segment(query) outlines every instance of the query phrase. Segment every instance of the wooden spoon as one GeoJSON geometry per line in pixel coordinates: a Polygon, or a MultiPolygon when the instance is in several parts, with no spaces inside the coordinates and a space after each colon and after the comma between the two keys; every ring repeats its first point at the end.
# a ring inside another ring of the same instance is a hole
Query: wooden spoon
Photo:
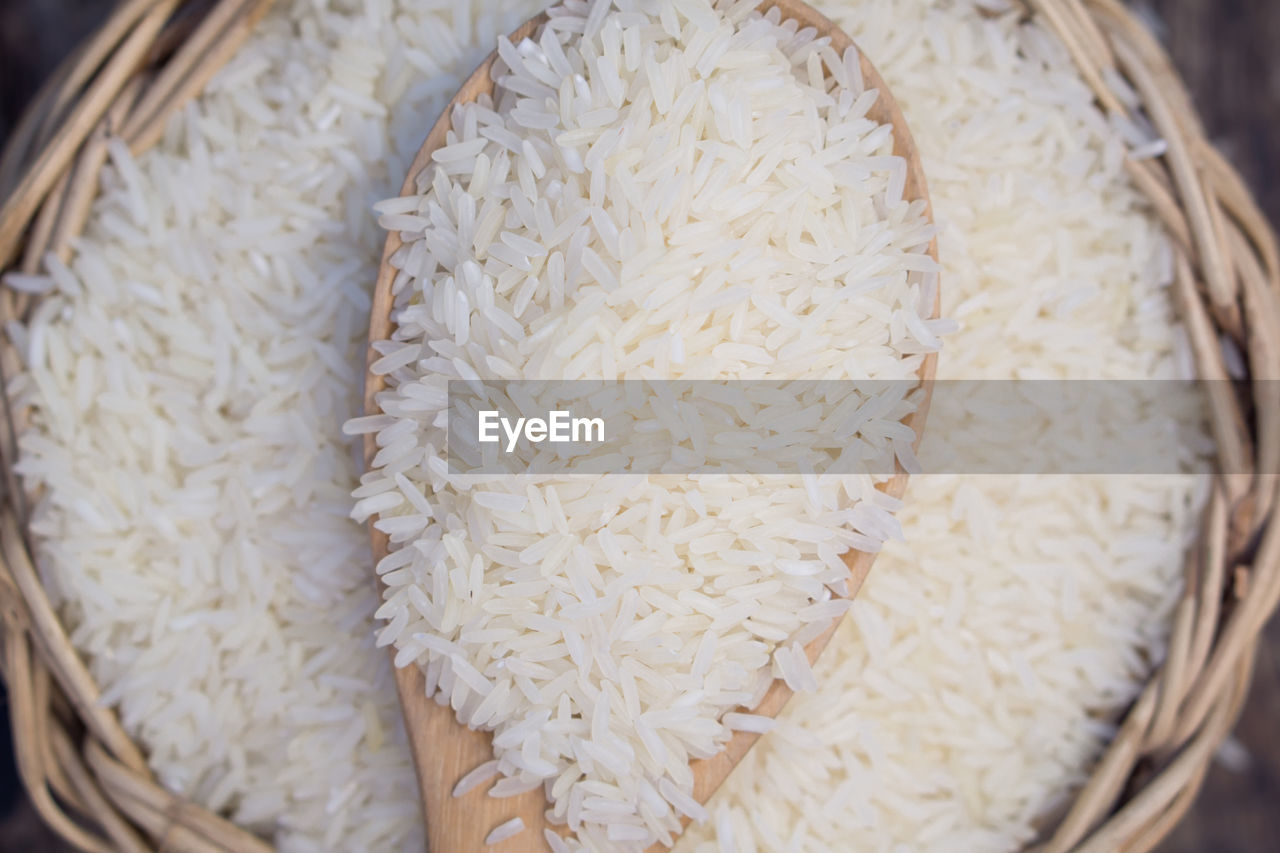
{"type": "MultiPolygon", "coordinates": [[[[451,708],[426,695],[423,672],[417,665],[395,669],[395,677],[421,792],[430,853],[467,853],[489,849],[506,853],[530,853],[549,849],[542,833],[546,827],[564,835],[565,828],[553,826],[546,819],[547,804],[542,788],[510,798],[487,797],[492,780],[455,799],[451,792],[462,776],[493,757],[490,733],[471,730],[458,722],[451,708]],[[525,831],[488,849],[483,841],[494,827],[516,817],[523,819],[525,831]]],[[[866,55],[858,51],[865,86],[880,93],[868,116],[894,128],[894,152],[909,163],[904,198],[928,200],[927,186],[918,151],[897,101],[866,55]]],[[[466,81],[434,125],[408,171],[400,195],[416,195],[416,178],[431,162],[431,154],[446,142],[454,104],[470,102],[495,90],[491,70],[497,55],[495,50],[466,81]]],[[[761,735],[738,731],[714,758],[693,760],[694,798],[705,804],[761,735]]],[[[397,231],[388,234],[371,310],[370,342],[389,339],[393,329],[390,317],[393,304],[391,288],[396,272],[388,260],[403,244],[397,231]]],[[[778,6],[784,17],[815,28],[842,55],[854,42],[832,22],[801,0],[765,0],[759,6],[761,13],[778,6]]],[[[928,410],[937,354],[927,355],[918,373],[925,392],[919,409],[903,421],[915,430],[917,448],[928,410]]],[[[850,571],[850,597],[856,596],[876,555],[851,550],[843,557],[850,571]]],[[[775,717],[793,693],[782,680],[776,680],[753,714],[775,717]]],[[[376,398],[385,387],[385,377],[366,372],[364,401],[366,414],[380,414],[376,398]]],[[[809,662],[814,663],[837,629],[838,621],[805,647],[809,662]]],[[[513,44],[534,35],[547,19],[545,13],[530,20],[510,34],[513,44]]],[[[884,493],[900,498],[906,489],[907,474],[899,468],[897,474],[879,487],[884,493]]],[[[375,529],[373,518],[369,523],[375,562],[388,554],[388,537],[375,529]]],[[[367,467],[377,450],[373,434],[364,436],[364,458],[367,467]]],[[[367,365],[381,357],[369,346],[367,365]]],[[[937,239],[928,252],[937,261],[937,239]]],[[[938,316],[940,298],[935,300],[932,317],[938,316]]],[[[649,853],[666,849],[654,844],[649,853]]],[[[931,206],[925,214],[932,220],[931,206]]]]}

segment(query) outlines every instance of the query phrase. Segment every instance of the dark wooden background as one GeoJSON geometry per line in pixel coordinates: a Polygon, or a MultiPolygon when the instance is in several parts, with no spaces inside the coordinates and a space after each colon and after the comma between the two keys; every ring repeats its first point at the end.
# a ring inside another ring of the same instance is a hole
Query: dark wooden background
{"type": "MultiPolygon", "coordinates": [[[[1153,21],[1189,85],[1216,142],[1229,155],[1255,189],[1272,222],[1280,223],[1280,12],[1280,0],[1135,0],[1135,6],[1153,21]]],[[[1194,810],[1161,849],[1161,853],[1271,853],[1280,849],[1280,622],[1273,620],[1259,661],[1255,686],[1235,736],[1241,749],[1231,749],[1231,760],[1216,765],[1194,810]]],[[[110,0],[0,0],[0,142],[13,124],[26,100],[64,54],[95,27],[113,4],[110,0]]],[[[9,740],[0,734],[0,851],[60,851],[67,849],[44,830],[21,793],[13,770],[9,740]]]]}

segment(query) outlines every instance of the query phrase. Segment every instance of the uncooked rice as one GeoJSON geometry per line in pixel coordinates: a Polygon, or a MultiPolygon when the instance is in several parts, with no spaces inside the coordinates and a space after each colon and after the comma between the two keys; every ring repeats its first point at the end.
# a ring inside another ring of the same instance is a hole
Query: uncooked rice
{"type": "Polygon", "coordinates": [[[135,160],[118,144],[69,269],[52,263],[47,297],[24,328],[11,328],[32,369],[10,388],[17,400],[34,404],[30,428],[21,436],[21,471],[33,498],[32,532],[44,581],[103,692],[166,786],[272,839],[284,851],[423,848],[415,785],[386,656],[374,647],[372,615],[376,607],[366,533],[346,518],[359,463],[340,425],[358,410],[370,290],[383,238],[369,209],[398,186],[421,141],[422,116],[432,116],[497,37],[537,10],[533,2],[408,3],[280,1],[200,97],[171,121],[159,146],[135,160]]]}
{"type": "MultiPolygon", "coordinates": [[[[817,670],[819,690],[797,696],[709,804],[713,819],[680,838],[677,853],[881,851],[1014,851],[1035,840],[1037,821],[1070,798],[1113,733],[1117,714],[1135,698],[1163,656],[1172,609],[1181,594],[1185,549],[1197,528],[1210,479],[1196,476],[925,476],[912,480],[900,515],[906,542],[889,542],[817,670]]],[[[873,58],[901,103],[922,151],[941,235],[946,310],[961,323],[939,364],[938,378],[1182,378],[1194,375],[1187,345],[1170,306],[1171,252],[1162,230],[1123,172],[1124,146],[1148,146],[1144,127],[1108,126],[1062,45],[1040,27],[980,14],[989,3],[875,0],[831,7],[829,13],[873,58]]],[[[1082,415],[1073,428],[1094,446],[1105,440],[1107,427],[1082,415]]],[[[929,431],[924,442],[945,444],[953,436],[929,431]]],[[[948,411],[937,420],[963,426],[963,415],[948,411]]],[[[1202,427],[1191,409],[1183,423],[1202,427]]]]}
{"type": "Polygon", "coordinates": [[[484,841],[485,845],[490,846],[494,845],[513,837],[521,833],[525,828],[522,818],[516,817],[504,822],[493,829],[486,837],[484,841]]]}
{"type": "MultiPolygon", "coordinates": [[[[370,617],[376,605],[360,528],[343,518],[356,467],[339,425],[357,410],[364,316],[382,242],[368,208],[395,191],[424,128],[497,37],[537,10],[535,4],[281,1],[207,90],[174,121],[160,145],[132,163],[118,150],[71,266],[20,288],[53,291],[25,327],[8,327],[31,368],[10,390],[36,407],[21,443],[41,572],[96,679],[165,784],[271,838],[284,850],[423,849],[414,785],[384,653],[374,650],[370,617]]],[[[1015,850],[1080,780],[1110,734],[1109,726],[1163,655],[1170,608],[1180,591],[1183,544],[1195,529],[1202,484],[1189,478],[919,478],[901,518],[908,544],[889,546],[818,669],[819,691],[797,697],[710,805],[711,819],[677,842],[680,851],[1015,850]]],[[[1142,129],[1109,125],[1055,37],[973,0],[839,0],[822,5],[873,58],[901,102],[921,147],[942,236],[946,307],[962,324],[939,368],[948,377],[1190,375],[1170,306],[1168,249],[1154,219],[1122,173],[1126,144],[1154,152],[1142,129]]]]}
{"type": "MultiPolygon", "coordinates": [[[[905,413],[895,404],[945,327],[931,315],[937,284],[924,200],[903,200],[907,161],[892,155],[892,129],[866,117],[879,93],[863,90],[856,51],[839,54],[795,21],[754,11],[756,2],[614,0],[554,7],[544,28],[518,44],[500,40],[496,95],[454,109],[450,134],[416,182],[418,194],[379,204],[382,224],[405,242],[392,256],[395,331],[370,369],[388,378],[377,415],[359,419],[352,431],[377,429],[377,452],[357,491],[356,520],[372,515],[392,546],[377,570],[386,586],[381,643],[396,645],[395,665],[421,665],[427,689],[470,726],[491,731],[501,774],[492,796],[545,788],[552,817],[591,849],[641,850],[679,835],[682,817],[705,819],[688,762],[716,754],[733,734],[725,713],[757,704],[776,676],[798,691],[817,688],[803,646],[844,611],[825,606],[847,585],[848,569],[838,555],[852,546],[875,552],[895,530],[896,500],[877,493],[867,472],[805,480],[742,475],[620,478],[455,476],[444,463],[450,379],[791,378],[898,380],[873,395],[825,403],[872,412],[854,440],[887,433],[905,413]]],[[[744,393],[732,409],[740,423],[755,424],[765,407],[744,393]]],[[[649,447],[676,439],[649,432],[649,447]]]]}

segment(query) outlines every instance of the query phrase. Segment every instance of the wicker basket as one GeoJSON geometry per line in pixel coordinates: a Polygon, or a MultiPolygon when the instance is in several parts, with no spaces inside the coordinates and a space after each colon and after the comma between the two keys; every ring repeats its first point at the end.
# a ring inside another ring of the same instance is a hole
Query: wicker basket
{"type": "MultiPolygon", "coordinates": [[[[1258,634],[1280,599],[1280,525],[1271,525],[1280,471],[1280,394],[1280,305],[1280,264],[1275,237],[1239,176],[1210,145],[1176,73],[1160,47],[1118,0],[1025,0],[1024,11],[1060,34],[1104,110],[1127,113],[1104,82],[1111,74],[1123,75],[1142,98],[1146,115],[1169,143],[1162,159],[1127,163],[1129,173],[1154,206],[1177,246],[1175,294],[1204,379],[1227,379],[1220,338],[1230,337],[1248,362],[1250,381],[1217,384],[1213,427],[1223,465],[1204,517],[1202,534],[1185,570],[1185,592],[1175,614],[1168,657],[1133,705],[1090,779],[1034,848],[1035,853],[1149,851],[1166,835],[1194,799],[1219,742],[1229,733],[1249,688],[1258,634]]],[[[270,845],[159,786],[113,712],[99,705],[99,690],[42,590],[24,528],[25,502],[13,470],[16,432],[25,413],[10,410],[5,396],[6,425],[0,429],[3,501],[0,507],[0,630],[19,770],[33,803],[50,826],[82,850],[268,851],[270,845]]],[[[136,153],[156,143],[172,110],[197,93],[246,38],[272,0],[126,0],[94,38],[66,62],[38,95],[0,161],[0,267],[34,271],[47,251],[66,258],[70,241],[85,225],[110,136],[121,137],[136,153]]],[[[30,296],[0,291],[0,323],[24,316],[33,307],[30,296]]],[[[0,343],[0,373],[7,378],[18,368],[18,355],[7,340],[0,343]]]]}

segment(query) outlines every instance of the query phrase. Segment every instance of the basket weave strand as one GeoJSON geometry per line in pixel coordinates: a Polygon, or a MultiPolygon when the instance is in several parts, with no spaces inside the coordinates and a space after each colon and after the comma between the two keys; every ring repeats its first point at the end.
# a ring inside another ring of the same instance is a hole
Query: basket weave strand
{"type": "MultiPolygon", "coordinates": [[[[1089,779],[1031,848],[1036,853],[1145,853],[1161,841],[1191,805],[1216,750],[1232,727],[1248,692],[1260,630],[1280,602],[1280,525],[1274,524],[1280,465],[1280,368],[1280,251],[1274,234],[1241,178],[1209,143],[1184,86],[1160,45],[1118,0],[1023,0],[1020,11],[1058,34],[1105,112],[1124,115],[1132,112],[1108,83],[1121,78],[1139,95],[1142,112],[1167,142],[1167,152],[1157,160],[1126,160],[1127,171],[1171,236],[1176,254],[1174,294],[1202,379],[1229,379],[1222,343],[1234,345],[1249,368],[1247,381],[1214,383],[1211,426],[1222,461],[1196,543],[1186,563],[1184,593],[1175,611],[1167,656],[1127,713],[1089,779]]],[[[270,844],[160,786],[113,712],[100,705],[98,688],[41,587],[25,530],[26,504],[14,467],[25,412],[11,410],[6,393],[0,436],[0,636],[19,770],[32,802],[48,825],[82,851],[267,852],[270,844]]],[[[87,220],[111,137],[122,139],[136,155],[157,143],[172,113],[199,91],[246,39],[272,0],[126,0],[104,26],[49,79],[10,138],[0,164],[0,268],[36,272],[48,252],[65,260],[87,220]]],[[[0,324],[25,318],[35,299],[0,289],[0,324]]],[[[7,380],[21,367],[18,354],[8,339],[0,341],[0,378],[7,380]]]]}

